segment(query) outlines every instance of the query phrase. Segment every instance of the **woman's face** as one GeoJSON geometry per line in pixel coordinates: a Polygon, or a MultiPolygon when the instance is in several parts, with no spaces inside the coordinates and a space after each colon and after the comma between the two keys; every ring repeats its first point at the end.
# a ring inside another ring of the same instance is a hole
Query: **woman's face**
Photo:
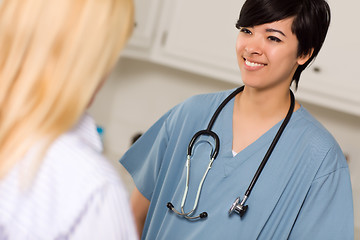
{"type": "Polygon", "coordinates": [[[293,18],[288,18],[282,20],[252,27],[247,27],[241,28],[237,39],[236,48],[238,63],[241,73],[242,79],[245,85],[260,89],[263,89],[280,85],[289,87],[294,73],[298,65],[304,64],[307,61],[308,57],[297,57],[298,41],[296,35],[292,34],[291,27],[293,22],[293,18]]]}

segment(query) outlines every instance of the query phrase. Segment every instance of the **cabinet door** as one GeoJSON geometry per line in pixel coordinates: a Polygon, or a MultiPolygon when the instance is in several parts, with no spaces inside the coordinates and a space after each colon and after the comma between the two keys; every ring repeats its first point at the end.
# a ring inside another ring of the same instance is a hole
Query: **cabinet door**
{"type": "Polygon", "coordinates": [[[359,65],[360,47],[360,33],[357,28],[357,24],[359,21],[359,15],[358,10],[360,7],[359,1],[353,0],[345,0],[341,1],[335,0],[329,0],[332,16],[331,22],[328,34],[323,47],[314,63],[308,69],[304,71],[300,79],[298,95],[300,99],[330,108],[360,116],[360,69],[359,65]]]}
{"type": "Polygon", "coordinates": [[[216,78],[241,83],[239,70],[237,64],[235,47],[238,31],[235,26],[242,5],[244,0],[229,0],[225,1],[213,0],[168,0],[165,4],[161,22],[163,25],[161,26],[162,30],[158,38],[158,54],[156,60],[163,63],[173,65],[177,67],[203,74],[216,78]]]}
{"type": "Polygon", "coordinates": [[[127,48],[142,49],[148,49],[151,47],[153,40],[155,28],[158,18],[157,20],[158,13],[161,9],[159,0],[134,0],[135,8],[135,26],[127,48]]]}

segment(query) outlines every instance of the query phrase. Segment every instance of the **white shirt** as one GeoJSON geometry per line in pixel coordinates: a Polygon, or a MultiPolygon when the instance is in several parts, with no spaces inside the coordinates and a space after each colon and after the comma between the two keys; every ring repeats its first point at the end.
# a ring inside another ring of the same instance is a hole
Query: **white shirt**
{"type": "Polygon", "coordinates": [[[0,183],[0,240],[9,239],[13,240],[22,239],[116,239],[138,239],[126,192],[118,175],[112,166],[101,154],[102,146],[93,119],[85,114],[81,120],[75,128],[59,137],[49,149],[35,177],[28,188],[21,188],[27,168],[31,160],[28,154],[0,183]]]}

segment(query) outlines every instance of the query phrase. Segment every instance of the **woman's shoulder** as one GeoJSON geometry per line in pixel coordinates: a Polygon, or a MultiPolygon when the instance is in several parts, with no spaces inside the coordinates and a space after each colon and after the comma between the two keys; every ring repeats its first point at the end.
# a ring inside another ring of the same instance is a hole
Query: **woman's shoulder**
{"type": "Polygon", "coordinates": [[[331,133],[325,128],[323,124],[316,119],[305,107],[301,106],[301,108],[296,112],[294,120],[294,126],[299,129],[298,130],[302,132],[302,137],[308,141],[315,141],[319,144],[323,144],[329,146],[327,147],[331,147],[337,143],[335,139],[331,133]]]}
{"type": "Polygon", "coordinates": [[[199,106],[207,106],[212,105],[215,103],[221,103],[226,97],[232,93],[235,89],[230,89],[228,90],[220,91],[211,93],[199,94],[193,96],[189,98],[183,102],[184,105],[190,107],[194,107],[194,105],[199,106]]]}
{"type": "Polygon", "coordinates": [[[320,167],[317,175],[325,175],[328,173],[334,172],[340,169],[348,167],[345,157],[339,144],[332,134],[315,118],[312,115],[308,110],[302,107],[297,111],[294,123],[293,128],[295,128],[294,134],[298,135],[298,142],[297,142],[299,149],[303,144],[307,155],[311,159],[312,164],[316,163],[320,167]]]}
{"type": "Polygon", "coordinates": [[[101,151],[88,142],[90,139],[84,142],[83,138],[90,135],[82,134],[84,129],[78,131],[84,125],[81,125],[70,131],[61,135],[50,147],[41,162],[38,168],[34,167],[30,168],[27,166],[36,166],[37,162],[36,153],[30,152],[25,156],[21,164],[17,165],[6,180],[7,189],[12,189],[7,195],[6,201],[11,202],[13,208],[8,210],[10,214],[16,213],[16,218],[13,222],[17,222],[28,230],[30,225],[39,231],[33,231],[34,235],[43,236],[45,233],[52,236],[62,232],[66,233],[73,225],[77,223],[76,220],[81,218],[94,207],[95,199],[126,198],[127,194],[121,181],[115,170],[105,157],[102,156],[101,151]],[[23,175],[24,171],[23,167],[27,167],[25,171],[36,170],[29,180],[23,175]],[[35,215],[44,220],[31,225],[31,219],[35,215]],[[19,187],[23,179],[27,180],[24,190],[19,187]],[[15,207],[20,202],[22,206],[21,210],[15,207]]]}
{"type": "Polygon", "coordinates": [[[187,99],[176,106],[172,109],[166,114],[166,123],[170,129],[178,128],[185,125],[189,128],[196,128],[205,124],[209,121],[211,116],[216,110],[221,103],[233,90],[227,90],[218,92],[202,94],[195,95],[187,99]]]}
{"type": "Polygon", "coordinates": [[[217,92],[201,94],[198,94],[190,97],[181,103],[176,106],[173,110],[173,114],[179,115],[179,114],[184,116],[187,115],[191,114],[195,116],[204,115],[206,113],[213,113],[218,107],[225,98],[234,91],[234,89],[230,89],[230,90],[221,91],[217,92]]]}
{"type": "Polygon", "coordinates": [[[67,176],[69,177],[80,178],[81,175],[89,181],[93,181],[97,183],[105,181],[117,181],[117,175],[115,170],[109,160],[104,157],[102,153],[103,149],[100,136],[97,132],[95,123],[93,119],[86,115],[80,121],[73,129],[60,136],[54,143],[49,150],[47,156],[49,162],[54,165],[57,165],[57,168],[67,169],[67,176]],[[87,176],[93,176],[90,178],[87,176]]]}

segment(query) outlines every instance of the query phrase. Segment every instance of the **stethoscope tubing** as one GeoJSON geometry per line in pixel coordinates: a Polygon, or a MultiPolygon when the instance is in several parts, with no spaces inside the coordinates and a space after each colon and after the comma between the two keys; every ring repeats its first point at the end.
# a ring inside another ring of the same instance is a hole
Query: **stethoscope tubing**
{"type": "MultiPolygon", "coordinates": [[[[167,202],[167,207],[175,213],[188,219],[193,219],[206,218],[208,213],[203,212],[197,216],[191,216],[194,212],[197,207],[202,187],[209,170],[211,169],[213,163],[217,156],[219,152],[220,146],[220,140],[217,134],[211,130],[218,116],[227,103],[239,93],[244,90],[244,86],[241,86],[230,94],[219,106],[216,110],[211,119],[206,129],[205,130],[201,130],[194,134],[188,146],[187,152],[186,169],[186,183],[184,192],[183,197],[181,203],[181,212],[176,210],[171,202],[167,202]],[[188,192],[189,186],[190,164],[191,157],[194,144],[198,138],[203,135],[211,136],[215,142],[215,149],[211,152],[210,157],[210,161],[208,166],[199,184],[193,208],[191,211],[187,212],[184,211],[184,207],[186,200],[188,192]]],[[[248,207],[244,205],[265,166],[282,134],[291,117],[294,110],[295,100],[294,95],[290,89],[291,104],[287,114],[273,140],[247,189],[242,200],[238,197],[234,202],[229,210],[229,214],[235,211],[242,217],[245,213],[248,207]]]]}
{"type": "Polygon", "coordinates": [[[273,140],[264,157],[257,170],[242,199],[242,201],[239,197],[235,199],[234,203],[233,203],[228,212],[230,216],[233,212],[239,213],[238,214],[242,217],[244,215],[248,208],[248,207],[245,203],[249,196],[261,173],[265,166],[282,134],[290,119],[294,110],[295,103],[295,99],[294,95],[290,89],[289,92],[290,90],[291,103],[287,114],[278,131],[273,140]]]}
{"type": "Polygon", "coordinates": [[[187,156],[191,156],[192,154],[192,152],[193,146],[197,139],[198,138],[203,135],[207,135],[212,137],[214,139],[215,143],[215,148],[213,152],[211,153],[210,157],[214,159],[216,158],[219,151],[220,145],[220,141],[218,135],[214,132],[209,129],[205,129],[207,130],[202,130],[195,133],[190,142],[188,146],[187,152],[187,156]]]}
{"type": "MultiPolygon", "coordinates": [[[[192,210],[186,213],[185,214],[184,207],[187,196],[189,185],[189,177],[186,178],[186,185],[181,204],[181,215],[183,215],[188,216],[192,214],[197,207],[198,202],[200,195],[201,189],[206,177],[209,170],[211,169],[214,158],[211,158],[211,159],[205,172],[202,178],[198,187],[198,189],[195,200],[194,205],[192,210]]],[[[187,176],[191,175],[190,174],[190,157],[188,154],[187,159],[186,167],[187,169],[187,176]]]]}
{"type": "Polygon", "coordinates": [[[272,142],[264,157],[255,174],[245,194],[246,197],[249,197],[250,194],[262,171],[264,168],[274,149],[282,134],[292,115],[294,108],[295,99],[294,95],[290,89],[291,103],[291,104],[287,114],[279,129],[272,142]]]}
{"type": "MultiPolygon", "coordinates": [[[[213,163],[217,156],[219,152],[220,146],[220,142],[219,138],[217,134],[211,130],[215,121],[223,108],[226,104],[240,92],[244,89],[244,86],[241,86],[229,95],[218,107],[212,117],[206,129],[205,130],[201,130],[194,134],[188,146],[187,153],[187,159],[186,164],[187,172],[186,183],[184,192],[181,204],[181,212],[177,211],[174,207],[170,207],[168,202],[168,208],[172,210],[179,215],[189,219],[194,219],[201,218],[200,215],[195,217],[190,217],[197,207],[198,202],[200,195],[201,189],[206,177],[208,172],[211,168],[213,163]],[[197,139],[202,135],[206,135],[210,136],[214,139],[215,143],[215,147],[210,156],[210,161],[208,166],[199,184],[193,208],[191,211],[187,212],[184,211],[184,207],[189,187],[190,163],[192,152],[193,147],[197,139]]],[[[204,214],[207,216],[206,212],[201,213],[204,214]]]]}
{"type": "Polygon", "coordinates": [[[207,130],[209,130],[209,132],[212,128],[214,123],[221,111],[229,101],[235,97],[236,95],[244,90],[244,86],[241,86],[234,91],[221,103],[213,115],[208,125],[207,130]]]}

